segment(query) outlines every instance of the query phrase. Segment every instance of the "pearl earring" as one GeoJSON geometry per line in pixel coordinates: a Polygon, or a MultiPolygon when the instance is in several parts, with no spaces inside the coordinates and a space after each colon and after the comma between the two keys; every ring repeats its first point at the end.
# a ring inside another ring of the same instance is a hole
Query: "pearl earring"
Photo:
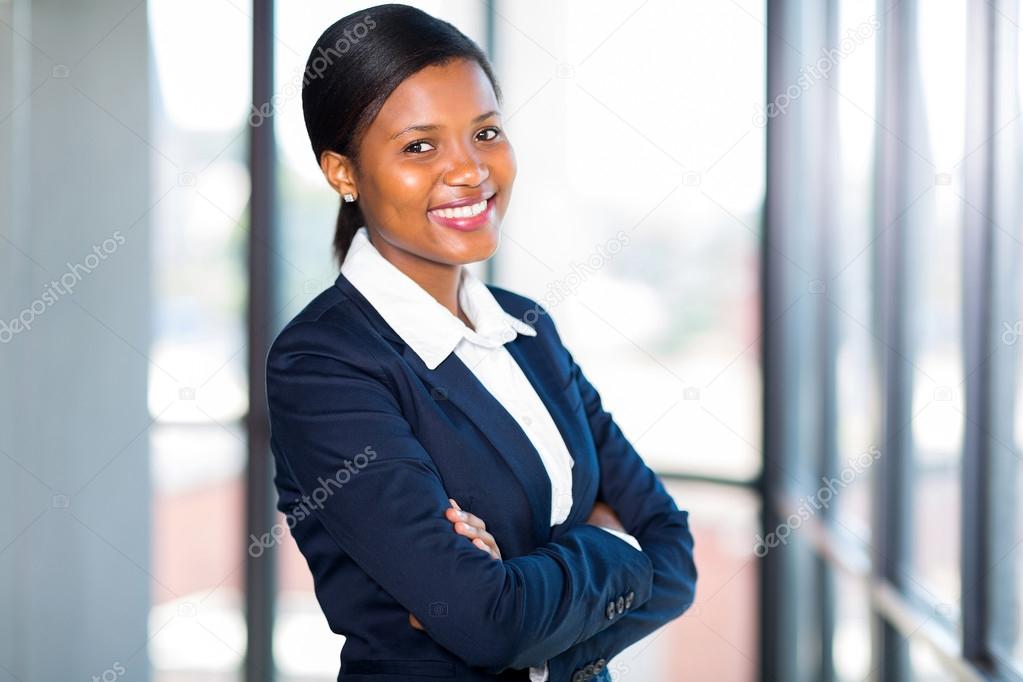
{"type": "Polygon", "coordinates": [[[345,202],[353,202],[356,200],[355,199],[354,195],[350,193],[345,193],[347,194],[344,194],[343,198],[345,202]]]}

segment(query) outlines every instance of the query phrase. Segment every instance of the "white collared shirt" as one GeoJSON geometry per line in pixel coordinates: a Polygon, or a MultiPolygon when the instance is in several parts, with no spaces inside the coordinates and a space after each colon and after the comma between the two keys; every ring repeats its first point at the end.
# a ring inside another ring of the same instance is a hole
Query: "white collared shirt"
{"type": "MultiPolygon", "coordinates": [[[[475,329],[471,329],[419,285],[384,257],[370,241],[366,227],[362,226],[356,232],[341,267],[341,273],[352,283],[410,348],[433,370],[453,352],[519,424],[539,454],[551,482],[551,526],[566,520],[572,506],[572,469],[574,460],[547,408],[505,345],[519,334],[537,335],[534,328],[504,311],[485,284],[466,267],[462,267],[458,295],[459,304],[475,329]]],[[[547,664],[542,668],[530,667],[530,682],[544,682],[548,678],[547,664]]],[[[610,528],[603,528],[639,549],[639,544],[632,536],[610,528]]]]}

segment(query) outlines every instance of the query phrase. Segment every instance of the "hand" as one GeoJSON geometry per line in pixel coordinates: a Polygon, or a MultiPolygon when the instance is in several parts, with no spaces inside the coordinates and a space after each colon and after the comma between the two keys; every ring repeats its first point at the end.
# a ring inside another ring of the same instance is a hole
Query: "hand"
{"type": "MultiPolygon", "coordinates": [[[[448,520],[453,523],[456,533],[467,537],[480,549],[487,552],[495,559],[501,559],[502,555],[494,537],[486,531],[484,522],[474,515],[463,511],[454,499],[449,498],[449,502],[454,506],[448,508],[445,513],[448,520]]],[[[422,631],[426,631],[420,622],[410,611],[409,616],[409,622],[412,627],[422,631]]]]}
{"type": "Polygon", "coordinates": [[[480,549],[489,553],[495,559],[501,559],[502,555],[494,537],[486,530],[484,522],[475,515],[463,511],[455,500],[448,498],[453,506],[447,509],[445,513],[448,520],[454,524],[454,529],[457,533],[470,539],[480,549]]]}
{"type": "Polygon", "coordinates": [[[602,501],[597,500],[586,522],[588,524],[609,528],[623,532],[626,532],[619,518],[614,510],[608,505],[602,501]]]}

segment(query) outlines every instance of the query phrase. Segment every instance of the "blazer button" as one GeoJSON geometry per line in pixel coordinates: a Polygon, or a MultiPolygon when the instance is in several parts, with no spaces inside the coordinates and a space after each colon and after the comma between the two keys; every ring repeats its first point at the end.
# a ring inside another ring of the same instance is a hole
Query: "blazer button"
{"type": "Polygon", "coordinates": [[[587,678],[583,669],[578,669],[574,674],[572,678],[572,682],[584,682],[587,678]]]}
{"type": "Polygon", "coordinates": [[[603,671],[606,665],[606,659],[600,657],[595,664],[595,673],[598,674],[603,671]]]}
{"type": "Polygon", "coordinates": [[[616,609],[618,614],[622,614],[624,610],[625,604],[624,596],[618,596],[616,603],[616,609]]]}
{"type": "Polygon", "coordinates": [[[625,598],[625,606],[627,609],[630,608],[634,600],[634,591],[629,591],[625,598]]]}
{"type": "Polygon", "coordinates": [[[614,617],[616,612],[615,605],[614,601],[609,601],[606,608],[606,615],[609,620],[612,620],[614,617]]]}
{"type": "Polygon", "coordinates": [[[586,678],[589,679],[593,677],[597,672],[593,663],[590,663],[585,666],[584,670],[586,674],[586,678]]]}

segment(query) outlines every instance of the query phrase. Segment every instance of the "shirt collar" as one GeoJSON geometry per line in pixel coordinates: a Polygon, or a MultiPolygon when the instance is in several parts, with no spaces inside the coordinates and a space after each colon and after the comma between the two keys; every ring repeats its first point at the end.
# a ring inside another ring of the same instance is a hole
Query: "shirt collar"
{"type": "Polygon", "coordinates": [[[537,330],[510,314],[502,308],[484,282],[463,266],[458,294],[460,306],[475,328],[471,329],[413,280],[380,254],[369,238],[366,226],[361,226],[356,232],[341,267],[341,273],[356,287],[407,345],[433,370],[455,349],[463,338],[483,347],[494,348],[513,340],[519,332],[534,337],[537,330]]]}

